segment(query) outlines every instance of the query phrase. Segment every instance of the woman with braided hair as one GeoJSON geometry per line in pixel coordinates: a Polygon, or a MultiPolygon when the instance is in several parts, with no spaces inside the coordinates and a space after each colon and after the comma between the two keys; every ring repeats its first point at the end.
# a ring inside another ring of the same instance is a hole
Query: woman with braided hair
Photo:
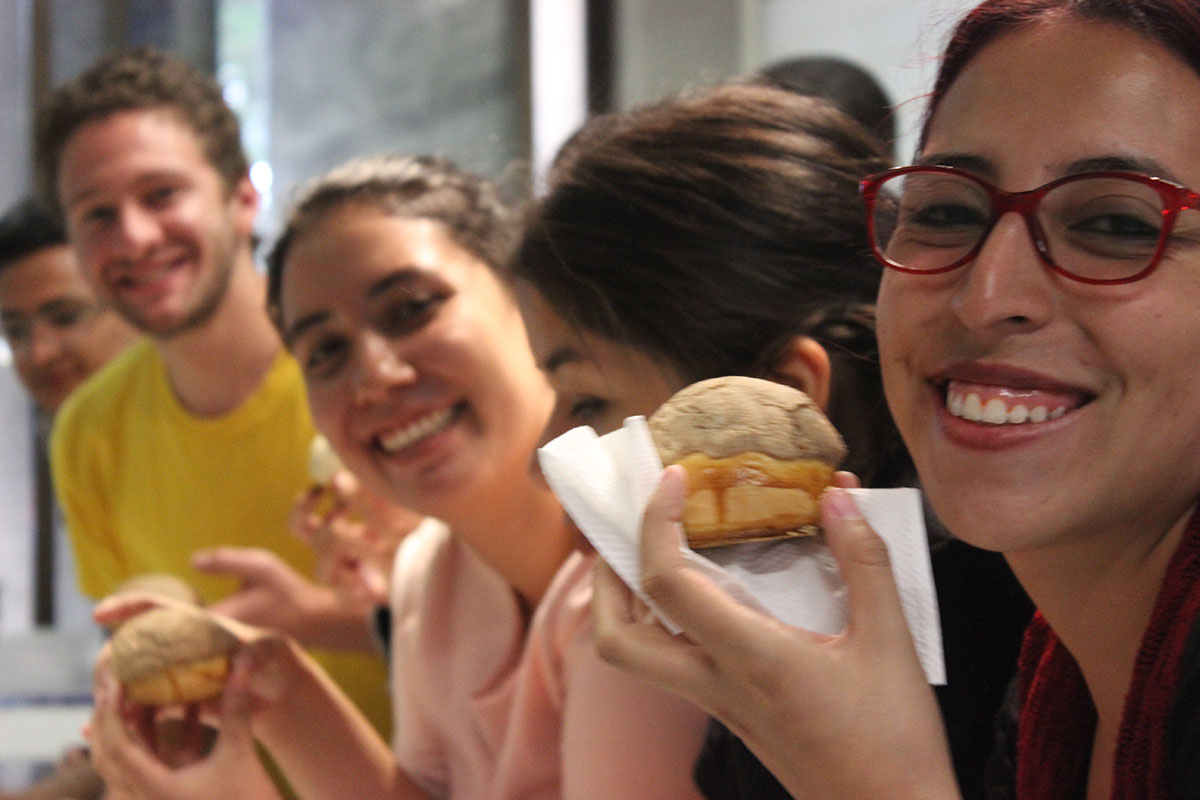
{"type": "MultiPolygon", "coordinates": [[[[490,183],[440,158],[368,157],[346,163],[316,180],[300,196],[269,258],[269,295],[277,325],[303,371],[314,421],[349,469],[368,489],[405,507],[438,518],[405,537],[396,557],[392,581],[391,673],[395,735],[389,750],[293,643],[265,632],[240,629],[242,638],[220,708],[221,732],[209,757],[175,771],[155,762],[138,735],[123,724],[114,680],[101,669],[93,743],[98,763],[133,797],[273,797],[269,782],[256,779],[253,739],[265,745],[301,798],[459,798],[463,800],[525,800],[529,798],[697,798],[690,770],[704,738],[705,716],[697,708],[601,662],[591,639],[590,610],[593,555],[576,550],[577,539],[550,490],[529,467],[553,405],[553,393],[534,363],[515,299],[501,272],[517,231],[515,210],[490,183]]],[[[134,609],[117,604],[97,611],[110,621],[134,609]]]]}

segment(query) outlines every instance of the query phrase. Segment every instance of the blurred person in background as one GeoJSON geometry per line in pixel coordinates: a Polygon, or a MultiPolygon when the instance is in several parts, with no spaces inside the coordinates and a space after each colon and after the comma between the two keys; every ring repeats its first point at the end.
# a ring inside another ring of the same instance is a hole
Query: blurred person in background
{"type": "Polygon", "coordinates": [[[265,311],[265,282],[253,259],[258,200],[242,147],[239,124],[213,77],[172,55],[150,48],[113,50],[50,94],[39,115],[35,143],[42,183],[52,188],[83,273],[100,296],[146,336],[66,403],[55,422],[50,444],[54,483],[68,523],[82,591],[95,599],[107,595],[126,579],[141,573],[173,573],[194,586],[207,606],[250,623],[289,633],[318,653],[321,664],[381,731],[389,729],[386,672],[364,615],[342,605],[332,590],[311,582],[315,560],[310,548],[288,531],[288,517],[295,499],[311,483],[305,466],[314,431],[299,371],[265,311]]]}
{"type": "Polygon", "coordinates": [[[789,58],[771,63],[760,70],[758,76],[763,81],[800,95],[823,98],[860,123],[876,138],[889,162],[895,162],[896,126],[892,102],[886,90],[876,77],[865,68],[842,57],[826,55],[811,55],[789,58]]]}
{"type": "MultiPolygon", "coordinates": [[[[30,196],[14,205],[0,219],[0,330],[11,351],[18,378],[33,400],[43,429],[74,389],[135,340],[139,333],[95,294],[79,269],[61,221],[46,204],[30,196]]],[[[58,800],[63,797],[85,800],[101,796],[104,784],[91,765],[83,748],[71,748],[45,778],[15,794],[0,792],[0,800],[58,800]]]]}
{"type": "Polygon", "coordinates": [[[49,419],[76,387],[134,340],[138,332],[95,293],[80,271],[60,221],[46,205],[31,197],[15,205],[0,220],[0,330],[11,351],[18,377],[42,415],[49,419]]]}

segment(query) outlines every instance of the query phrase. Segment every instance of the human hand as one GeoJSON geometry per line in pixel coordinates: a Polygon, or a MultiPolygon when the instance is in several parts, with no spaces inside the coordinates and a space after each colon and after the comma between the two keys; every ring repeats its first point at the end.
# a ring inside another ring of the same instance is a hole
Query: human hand
{"type": "MultiPolygon", "coordinates": [[[[290,680],[300,671],[301,656],[294,641],[273,630],[256,627],[223,615],[210,608],[209,612],[220,626],[238,641],[231,658],[230,674],[239,668],[254,698],[258,698],[254,708],[270,706],[287,692],[290,680]]],[[[120,593],[104,598],[93,609],[94,621],[113,630],[123,622],[148,610],[164,607],[182,607],[194,611],[195,607],[183,601],[154,594],[120,593]]],[[[93,681],[99,686],[111,673],[111,641],[101,648],[93,667],[93,681]]],[[[168,707],[168,714],[178,711],[178,707],[168,707]]]]}
{"type": "Polygon", "coordinates": [[[266,664],[278,656],[279,638],[256,639],[236,655],[216,717],[219,730],[214,740],[192,736],[190,732],[206,730],[197,723],[198,711],[194,705],[186,708],[179,740],[172,749],[164,749],[161,740],[161,720],[155,710],[131,706],[123,699],[120,685],[102,657],[97,664],[93,689],[95,706],[91,723],[83,731],[91,746],[92,762],[107,784],[106,796],[123,800],[189,800],[216,797],[241,797],[256,800],[273,800],[280,797],[255,750],[251,721],[254,706],[263,701],[263,675],[274,671],[266,664]]]}
{"type": "MultiPolygon", "coordinates": [[[[865,523],[847,492],[834,488],[822,499],[822,524],[828,544],[843,573],[849,596],[849,620],[843,633],[825,636],[795,628],[737,602],[682,559],[680,520],[686,489],[686,472],[670,466],[647,509],[642,528],[641,554],[643,589],[685,632],[675,637],[660,626],[610,568],[599,561],[595,576],[594,616],[599,653],[607,661],[697,703],[739,735],[794,796],[809,798],[958,798],[944,733],[933,694],[927,685],[905,623],[884,543],[865,523]]],[[[856,486],[852,476],[839,474],[839,487],[856,486]]]]}
{"type": "Polygon", "coordinates": [[[307,647],[370,650],[374,645],[366,619],[369,607],[361,605],[350,607],[341,602],[333,590],[307,580],[271,551],[258,548],[221,547],[193,554],[193,566],[203,572],[230,576],[239,580],[240,586],[234,593],[212,605],[210,610],[253,626],[283,633],[307,647]]]}
{"type": "Polygon", "coordinates": [[[420,523],[422,516],[370,493],[349,471],[339,470],[328,483],[312,487],[297,498],[289,518],[289,528],[312,547],[317,558],[317,579],[335,590],[342,601],[351,606],[366,607],[385,604],[388,600],[388,580],[395,552],[402,538],[420,523]]]}

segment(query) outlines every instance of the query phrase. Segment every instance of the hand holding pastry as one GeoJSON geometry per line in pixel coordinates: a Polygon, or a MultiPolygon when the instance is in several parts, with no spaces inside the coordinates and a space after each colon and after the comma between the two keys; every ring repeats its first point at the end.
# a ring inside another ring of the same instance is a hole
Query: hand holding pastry
{"type": "MultiPolygon", "coordinates": [[[[847,584],[850,608],[848,627],[840,635],[820,635],[792,627],[739,603],[681,558],[680,537],[687,488],[685,470],[669,466],[644,518],[641,541],[642,585],[648,596],[684,630],[675,637],[642,612],[632,594],[609,568],[598,563],[593,609],[599,653],[607,661],[697,703],[731,728],[795,796],[817,798],[958,797],[938,710],[919,663],[902,612],[884,544],[861,517],[848,494],[837,489],[827,492],[820,503],[822,529],[847,584]]],[[[853,476],[839,472],[834,483],[845,488],[856,485],[853,476]]]]}

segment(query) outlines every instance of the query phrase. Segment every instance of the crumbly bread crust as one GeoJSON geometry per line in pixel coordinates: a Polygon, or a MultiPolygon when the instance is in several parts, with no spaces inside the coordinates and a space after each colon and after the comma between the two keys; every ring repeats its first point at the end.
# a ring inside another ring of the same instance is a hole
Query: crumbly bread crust
{"type": "Polygon", "coordinates": [[[151,704],[194,701],[218,695],[228,670],[228,657],[237,646],[238,640],[203,609],[184,607],[151,609],[125,622],[113,634],[110,641],[113,671],[135,701],[151,704]],[[140,701],[134,691],[147,698],[140,701]]]}
{"type": "Polygon", "coordinates": [[[741,376],[727,376],[705,380],[689,385],[674,395],[649,418],[648,424],[664,463],[674,463],[691,453],[702,453],[714,458],[730,457],[746,452],[760,452],[781,460],[814,459],[838,466],[846,457],[846,447],[840,435],[809,396],[799,390],[771,381],[741,376]]]}

